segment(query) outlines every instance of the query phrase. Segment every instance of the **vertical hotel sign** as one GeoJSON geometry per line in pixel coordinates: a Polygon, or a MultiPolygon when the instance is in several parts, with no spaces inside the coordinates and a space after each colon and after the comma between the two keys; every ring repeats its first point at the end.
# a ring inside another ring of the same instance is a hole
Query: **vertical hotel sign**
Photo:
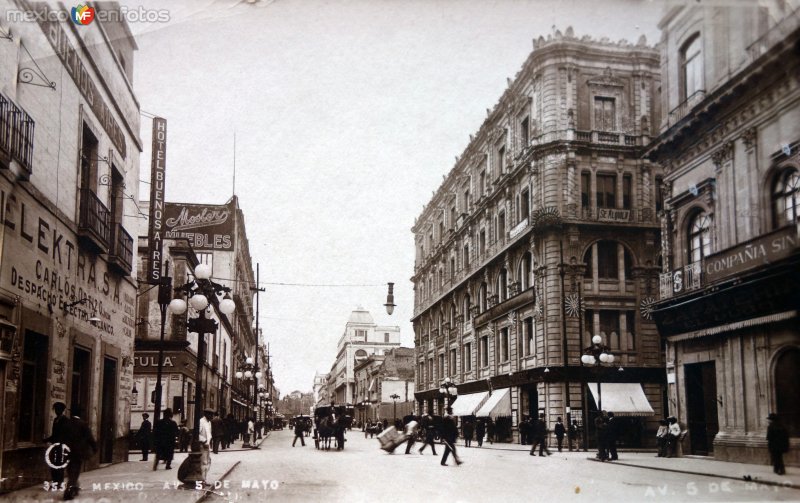
{"type": "Polygon", "coordinates": [[[166,120],[156,116],[153,120],[150,206],[148,236],[148,259],[147,282],[153,284],[157,284],[161,281],[163,257],[162,252],[164,208],[165,160],[166,150],[166,135],[167,129],[166,120]]]}

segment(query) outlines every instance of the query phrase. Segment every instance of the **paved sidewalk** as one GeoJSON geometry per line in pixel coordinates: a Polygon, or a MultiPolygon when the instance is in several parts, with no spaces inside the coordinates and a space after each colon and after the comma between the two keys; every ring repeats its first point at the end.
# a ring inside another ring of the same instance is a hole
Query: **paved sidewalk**
{"type": "MultiPolygon", "coordinates": [[[[164,470],[164,464],[159,464],[158,470],[152,471],[153,454],[148,462],[140,461],[140,453],[133,450],[130,455],[131,461],[114,464],[82,473],[80,478],[81,492],[75,501],[80,502],[167,501],[171,503],[197,503],[212,491],[224,496],[227,490],[223,487],[208,487],[204,490],[184,489],[176,477],[178,468],[188,454],[176,452],[172,465],[173,470],[164,470]]],[[[206,481],[212,484],[216,481],[224,480],[233,469],[243,460],[247,458],[246,452],[259,452],[251,448],[241,448],[241,441],[237,441],[235,448],[220,450],[219,454],[211,453],[211,463],[206,481]]],[[[53,492],[46,491],[42,484],[8,493],[2,496],[2,500],[23,503],[42,503],[63,500],[63,491],[53,492]]],[[[261,446],[267,437],[257,440],[257,446],[265,449],[268,445],[261,446]]]]}

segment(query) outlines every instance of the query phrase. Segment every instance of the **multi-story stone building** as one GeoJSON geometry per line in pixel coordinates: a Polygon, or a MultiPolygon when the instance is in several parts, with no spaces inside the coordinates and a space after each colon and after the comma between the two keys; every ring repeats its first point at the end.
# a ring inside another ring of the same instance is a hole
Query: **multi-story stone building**
{"type": "Polygon", "coordinates": [[[663,358],[650,307],[658,289],[659,251],[660,169],[640,157],[661,119],[659,55],[642,37],[636,44],[577,38],[570,29],[534,41],[535,48],[470,142],[413,226],[416,248],[414,318],[418,409],[440,411],[446,398],[439,391],[441,382],[449,377],[457,384],[461,413],[494,416],[500,438],[511,439],[522,416],[544,412],[550,425],[560,416],[584,423],[592,440],[595,401],[627,418],[625,445],[652,444],[651,433],[665,409],[663,358]],[[593,335],[600,335],[616,359],[612,367],[584,368],[580,360],[593,335]],[[616,399],[631,396],[635,403],[625,406],[616,399]]]}
{"type": "Polygon", "coordinates": [[[312,388],[314,396],[314,403],[318,404],[323,401],[327,396],[325,390],[327,383],[328,378],[328,374],[323,374],[316,371],[314,378],[313,388],[312,388]]]}
{"type": "Polygon", "coordinates": [[[396,326],[378,326],[369,312],[359,306],[351,314],[337,346],[337,356],[330,373],[328,381],[328,398],[338,404],[353,404],[355,397],[355,388],[354,367],[360,362],[372,355],[382,355],[387,351],[400,345],[400,328],[396,326]]]}
{"type": "Polygon", "coordinates": [[[372,355],[356,365],[354,369],[356,388],[355,397],[359,420],[393,419],[395,413],[401,418],[408,414],[413,412],[415,384],[414,375],[415,363],[414,348],[397,347],[387,351],[382,355],[372,355]]]}
{"type": "Polygon", "coordinates": [[[671,7],[662,19],[662,109],[661,134],[649,147],[648,157],[663,166],[666,187],[662,223],[664,267],[654,316],[666,347],[669,409],[689,431],[683,451],[724,460],[769,462],[765,437],[768,413],[777,413],[791,433],[792,446],[786,462],[798,465],[797,447],[800,435],[800,406],[797,399],[797,373],[800,366],[800,289],[800,258],[798,254],[798,214],[800,210],[800,15],[798,2],[776,1],[719,6],[691,5],[671,7]]]}
{"type": "Polygon", "coordinates": [[[126,460],[130,406],[136,297],[136,263],[133,246],[136,224],[141,146],[139,104],[132,89],[135,42],[123,17],[109,11],[120,9],[116,3],[98,2],[92,6],[108,15],[82,27],[70,21],[69,7],[51,7],[49,3],[20,1],[0,3],[0,219],[5,223],[0,230],[0,386],[4,391],[0,414],[0,478],[4,489],[16,483],[31,484],[50,478],[43,439],[50,434],[54,402],[64,402],[72,413],[80,412],[98,439],[99,453],[88,462],[88,467],[126,460]]]}

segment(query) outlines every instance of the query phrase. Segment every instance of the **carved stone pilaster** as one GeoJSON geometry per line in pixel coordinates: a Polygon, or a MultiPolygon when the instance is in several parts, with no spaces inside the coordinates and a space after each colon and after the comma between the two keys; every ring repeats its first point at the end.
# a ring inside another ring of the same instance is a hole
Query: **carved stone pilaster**
{"type": "Polygon", "coordinates": [[[757,130],[754,126],[743,131],[741,138],[745,147],[746,151],[750,151],[756,146],[757,136],[757,130]]]}
{"type": "Polygon", "coordinates": [[[710,155],[717,171],[719,171],[722,167],[725,162],[731,160],[733,155],[733,142],[726,142],[719,148],[710,155]]]}

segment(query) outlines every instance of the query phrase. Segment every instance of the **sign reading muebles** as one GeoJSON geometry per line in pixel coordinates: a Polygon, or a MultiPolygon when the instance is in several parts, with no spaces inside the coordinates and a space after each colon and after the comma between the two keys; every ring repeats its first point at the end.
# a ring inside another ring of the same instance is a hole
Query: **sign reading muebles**
{"type": "Polygon", "coordinates": [[[187,238],[194,250],[233,250],[234,217],[235,205],[207,205],[172,203],[167,203],[165,209],[165,238],[187,238]]]}

